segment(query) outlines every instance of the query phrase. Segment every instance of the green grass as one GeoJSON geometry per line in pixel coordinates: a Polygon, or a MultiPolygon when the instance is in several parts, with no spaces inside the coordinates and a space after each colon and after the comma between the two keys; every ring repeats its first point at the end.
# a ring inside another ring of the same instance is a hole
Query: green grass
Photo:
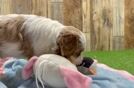
{"type": "Polygon", "coordinates": [[[86,56],[89,56],[97,59],[98,61],[98,62],[106,64],[111,67],[122,70],[125,70],[131,73],[132,74],[134,74],[134,50],[123,50],[121,51],[96,51],[88,52],[88,51],[83,53],[85,57],[86,56]]]}

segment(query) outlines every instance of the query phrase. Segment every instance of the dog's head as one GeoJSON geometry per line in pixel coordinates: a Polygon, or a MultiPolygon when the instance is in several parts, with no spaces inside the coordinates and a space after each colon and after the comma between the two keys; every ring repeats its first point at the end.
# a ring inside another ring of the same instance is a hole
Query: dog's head
{"type": "Polygon", "coordinates": [[[72,63],[77,64],[81,63],[82,59],[81,54],[83,50],[84,52],[85,46],[85,37],[83,33],[81,31],[74,27],[70,26],[65,26],[64,29],[60,34],[57,40],[58,48],[58,54],[60,54],[60,55],[65,57],[71,61],[72,63]]]}

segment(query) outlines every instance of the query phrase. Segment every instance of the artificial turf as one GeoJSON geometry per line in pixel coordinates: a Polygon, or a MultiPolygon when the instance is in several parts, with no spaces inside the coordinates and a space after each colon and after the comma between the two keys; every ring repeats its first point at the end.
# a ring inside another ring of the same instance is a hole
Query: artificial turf
{"type": "Polygon", "coordinates": [[[83,56],[88,56],[94,58],[95,58],[99,61],[98,62],[106,64],[111,67],[117,69],[121,70],[125,70],[134,75],[134,48],[133,50],[129,50],[115,51],[87,51],[83,53],[85,55],[83,56]]]}

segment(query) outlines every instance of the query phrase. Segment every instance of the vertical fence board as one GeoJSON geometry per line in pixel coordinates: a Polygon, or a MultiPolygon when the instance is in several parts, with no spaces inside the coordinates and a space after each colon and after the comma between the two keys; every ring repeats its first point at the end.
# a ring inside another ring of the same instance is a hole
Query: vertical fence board
{"type": "Polygon", "coordinates": [[[63,2],[63,0],[49,0],[52,2],[63,2]]]}
{"type": "Polygon", "coordinates": [[[64,18],[63,21],[64,19],[64,24],[67,25],[71,25],[81,30],[82,30],[82,5],[81,4],[82,0],[66,0],[62,1],[64,2],[63,6],[64,4],[64,18]]]}
{"type": "Polygon", "coordinates": [[[134,48],[134,4],[133,6],[134,0],[125,0],[125,48],[134,48]]]}
{"type": "Polygon", "coordinates": [[[48,0],[32,0],[32,14],[41,15],[42,16],[46,16],[47,18],[48,14],[48,0]]]}
{"type": "Polygon", "coordinates": [[[113,39],[113,50],[120,50],[124,49],[124,38],[121,36],[114,36],[113,39]]]}
{"type": "Polygon", "coordinates": [[[83,19],[82,17],[83,25],[82,23],[83,28],[82,31],[88,33],[90,33],[90,0],[82,0],[82,15],[83,19]]]}
{"type": "Polygon", "coordinates": [[[124,0],[113,0],[114,4],[113,5],[113,36],[124,36],[124,0]]]}
{"type": "Polygon", "coordinates": [[[99,0],[90,0],[91,5],[90,3],[91,6],[90,7],[91,14],[90,15],[91,26],[90,24],[91,32],[91,50],[96,50],[99,44],[97,43],[99,43],[100,29],[100,11],[99,13],[100,7],[101,9],[99,2],[100,4],[99,0]],[[97,8],[98,6],[98,10],[97,8]]]}
{"type": "Polygon", "coordinates": [[[90,38],[90,33],[84,33],[86,38],[86,49],[84,50],[89,51],[91,50],[91,48],[90,45],[91,47],[90,43],[91,45],[90,38]]]}
{"type": "Polygon", "coordinates": [[[91,22],[92,22],[91,25],[92,26],[91,29],[91,49],[94,50],[111,50],[112,48],[112,37],[113,21],[113,17],[112,19],[113,14],[113,10],[112,6],[113,4],[112,0],[92,0],[91,3],[92,4],[91,7],[91,19],[92,17],[91,22]]]}
{"type": "Polygon", "coordinates": [[[0,0],[0,14],[7,14],[11,13],[11,8],[12,10],[11,5],[11,0],[0,0]]]}
{"type": "Polygon", "coordinates": [[[49,1],[50,9],[51,7],[49,17],[55,20],[57,20],[61,22],[62,24],[63,22],[63,1],[61,0],[52,0],[50,3],[49,1]]]}
{"type": "Polygon", "coordinates": [[[12,0],[12,13],[21,14],[26,14],[24,13],[30,14],[32,9],[31,5],[32,6],[31,0],[12,0]]]}
{"type": "Polygon", "coordinates": [[[82,30],[85,34],[86,40],[86,50],[89,50],[87,51],[91,50],[90,43],[91,43],[90,38],[91,38],[90,35],[91,37],[90,30],[90,0],[82,0],[82,30]]]}
{"type": "Polygon", "coordinates": [[[51,13],[52,15],[51,11],[52,7],[51,9],[51,0],[48,0],[48,9],[47,13],[48,11],[48,16],[46,17],[51,18],[51,13]]]}
{"type": "Polygon", "coordinates": [[[113,50],[117,50],[124,49],[124,0],[112,0],[114,1],[113,8],[113,35],[112,33],[113,37],[113,50]]]}

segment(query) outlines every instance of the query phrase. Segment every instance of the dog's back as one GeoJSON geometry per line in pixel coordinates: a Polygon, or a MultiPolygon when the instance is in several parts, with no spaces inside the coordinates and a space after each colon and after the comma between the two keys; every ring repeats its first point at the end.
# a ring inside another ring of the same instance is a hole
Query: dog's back
{"type": "Polygon", "coordinates": [[[17,56],[21,56],[22,52],[22,51],[19,50],[21,43],[20,45],[21,37],[19,33],[19,28],[23,25],[21,25],[24,21],[24,19],[20,17],[18,17],[14,15],[1,15],[0,18],[0,53],[2,57],[12,56],[19,57],[17,56]]]}
{"type": "Polygon", "coordinates": [[[21,57],[23,56],[30,57],[34,55],[39,56],[43,54],[57,54],[67,58],[73,63],[79,63],[81,60],[81,53],[84,49],[86,40],[84,34],[78,29],[72,26],[65,26],[57,21],[52,20],[48,18],[43,17],[34,15],[26,15],[20,14],[22,15],[13,14],[9,14],[11,15],[6,15],[0,16],[0,52],[2,57],[12,56],[13,57],[21,57]],[[77,62],[76,60],[77,58],[77,62]]]}
{"type": "Polygon", "coordinates": [[[55,49],[56,47],[57,49],[56,43],[56,39],[59,33],[62,29],[63,25],[60,23],[44,17],[33,15],[26,15],[20,14],[22,15],[13,14],[9,14],[11,15],[1,15],[0,18],[0,52],[2,57],[8,56],[12,56],[16,57],[23,56],[25,52],[26,56],[32,56],[33,54],[38,56],[45,53],[54,53],[55,49]]]}

